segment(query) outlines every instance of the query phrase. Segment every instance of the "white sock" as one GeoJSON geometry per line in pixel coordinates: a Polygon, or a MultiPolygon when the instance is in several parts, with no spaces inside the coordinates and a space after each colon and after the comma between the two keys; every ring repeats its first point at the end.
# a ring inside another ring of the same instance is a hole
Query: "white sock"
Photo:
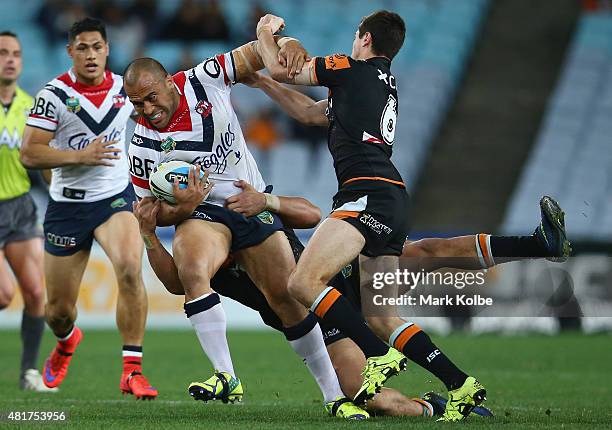
{"type": "Polygon", "coordinates": [[[333,401],[338,397],[345,397],[327,351],[319,324],[316,324],[310,332],[300,338],[289,342],[296,353],[302,357],[304,362],[315,379],[323,395],[325,403],[333,401]]]}
{"type": "Polygon", "coordinates": [[[226,316],[223,308],[220,303],[206,310],[190,316],[189,319],[196,332],[198,338],[202,348],[216,370],[220,372],[226,372],[235,377],[235,374],[227,341],[226,334],[226,316]]]}

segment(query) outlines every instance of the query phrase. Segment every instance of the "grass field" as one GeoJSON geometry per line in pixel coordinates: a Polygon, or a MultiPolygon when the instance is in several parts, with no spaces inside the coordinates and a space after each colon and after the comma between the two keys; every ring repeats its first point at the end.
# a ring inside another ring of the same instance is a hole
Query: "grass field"
{"type": "MultiPolygon", "coordinates": [[[[479,378],[488,388],[488,405],[497,416],[490,419],[474,417],[467,422],[453,425],[436,423],[422,418],[374,418],[368,422],[352,423],[328,417],[322,408],[318,390],[304,367],[279,334],[268,332],[232,332],[229,337],[236,367],[245,387],[245,401],[238,405],[208,404],[192,401],[185,389],[192,380],[205,379],[212,371],[203,356],[194,334],[188,331],[154,331],[146,333],[144,371],[160,392],[160,398],[150,402],[137,401],[130,397],[123,398],[118,389],[121,364],[119,335],[109,331],[88,331],[72,363],[69,375],[57,394],[43,395],[22,392],[17,389],[18,349],[19,336],[17,331],[0,331],[0,411],[67,411],[69,415],[68,427],[89,428],[145,428],[266,429],[345,428],[357,426],[361,429],[430,428],[445,426],[480,429],[498,427],[505,429],[576,428],[612,428],[612,338],[608,336],[565,335],[557,337],[534,336],[516,337],[482,336],[478,337],[458,336],[435,339],[461,367],[479,378]]],[[[442,389],[442,385],[412,363],[408,371],[388,384],[410,395],[442,389]]],[[[40,359],[49,352],[52,345],[51,336],[46,335],[40,359]]],[[[19,428],[38,428],[50,425],[19,423],[19,428]]],[[[0,428],[17,428],[0,421],[0,428]]]]}

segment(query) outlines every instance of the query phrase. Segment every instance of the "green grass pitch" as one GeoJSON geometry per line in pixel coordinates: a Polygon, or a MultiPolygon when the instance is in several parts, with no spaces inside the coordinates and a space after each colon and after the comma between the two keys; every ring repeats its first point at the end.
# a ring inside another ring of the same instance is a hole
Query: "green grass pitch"
{"type": "MultiPolygon", "coordinates": [[[[488,405],[497,416],[488,420],[474,416],[465,423],[444,424],[421,418],[373,418],[369,422],[351,423],[329,417],[325,414],[318,391],[307,370],[279,334],[271,332],[231,332],[229,338],[237,371],[245,387],[245,401],[240,405],[206,404],[192,400],[185,390],[191,381],[204,379],[211,375],[210,365],[203,355],[194,333],[187,331],[149,331],[145,338],[144,372],[161,393],[156,401],[145,402],[121,396],[118,387],[121,366],[120,339],[116,332],[88,330],[76,354],[60,393],[44,395],[20,392],[17,388],[18,351],[19,335],[17,331],[0,331],[0,411],[69,411],[69,421],[62,426],[81,428],[94,428],[267,429],[346,428],[423,429],[444,427],[463,428],[537,429],[612,428],[612,338],[608,335],[521,336],[517,337],[456,335],[435,340],[462,368],[479,378],[488,388],[488,405]]],[[[412,363],[407,371],[388,384],[410,395],[415,395],[431,390],[442,390],[442,385],[412,363]]],[[[45,428],[59,425],[35,423],[13,425],[0,421],[0,428],[45,428]]],[[[52,338],[47,334],[41,350],[41,359],[51,350],[52,338]]]]}

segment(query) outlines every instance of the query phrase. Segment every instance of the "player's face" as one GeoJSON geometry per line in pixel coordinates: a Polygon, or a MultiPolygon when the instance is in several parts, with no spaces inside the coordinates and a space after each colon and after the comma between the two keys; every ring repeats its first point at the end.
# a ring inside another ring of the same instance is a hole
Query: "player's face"
{"type": "Polygon", "coordinates": [[[109,46],[98,31],[92,31],[78,34],[73,42],[67,46],[68,52],[73,61],[73,68],[78,80],[89,85],[99,85],[104,80],[104,76],[107,59],[109,52],[109,46]]]}
{"type": "Polygon", "coordinates": [[[180,99],[171,76],[169,75],[162,79],[147,72],[141,72],[140,76],[134,85],[125,84],[125,90],[137,113],[147,119],[153,127],[160,129],[167,126],[178,106],[180,99]]]}
{"type": "Polygon", "coordinates": [[[0,36],[0,81],[4,84],[9,84],[16,81],[20,75],[22,70],[22,65],[21,48],[19,42],[16,38],[9,36],[0,36]]]}

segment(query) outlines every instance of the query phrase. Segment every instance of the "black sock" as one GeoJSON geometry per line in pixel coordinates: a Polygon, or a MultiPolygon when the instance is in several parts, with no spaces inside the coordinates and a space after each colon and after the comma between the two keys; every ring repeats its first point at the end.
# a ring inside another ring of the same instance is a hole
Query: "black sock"
{"type": "Polygon", "coordinates": [[[430,337],[417,326],[413,324],[408,323],[395,330],[390,339],[390,343],[404,354],[408,358],[434,375],[443,382],[449,391],[460,387],[465,381],[468,376],[463,372],[431,341],[430,337]]]}
{"type": "Polygon", "coordinates": [[[346,298],[335,289],[328,287],[315,301],[312,307],[312,311],[329,325],[337,328],[357,344],[367,358],[385,355],[388,352],[389,348],[384,342],[377,337],[367,325],[361,315],[350,303],[346,298]]]}
{"type": "Polygon", "coordinates": [[[22,346],[21,369],[22,374],[28,369],[37,369],[37,364],[40,344],[44,330],[45,321],[44,317],[35,317],[28,314],[24,310],[22,315],[21,332],[22,346]]]}
{"type": "Polygon", "coordinates": [[[502,263],[517,260],[523,258],[539,258],[548,256],[548,251],[538,240],[535,235],[527,236],[496,236],[485,234],[479,234],[475,236],[476,238],[476,248],[478,257],[483,268],[490,267],[502,263]]]}

